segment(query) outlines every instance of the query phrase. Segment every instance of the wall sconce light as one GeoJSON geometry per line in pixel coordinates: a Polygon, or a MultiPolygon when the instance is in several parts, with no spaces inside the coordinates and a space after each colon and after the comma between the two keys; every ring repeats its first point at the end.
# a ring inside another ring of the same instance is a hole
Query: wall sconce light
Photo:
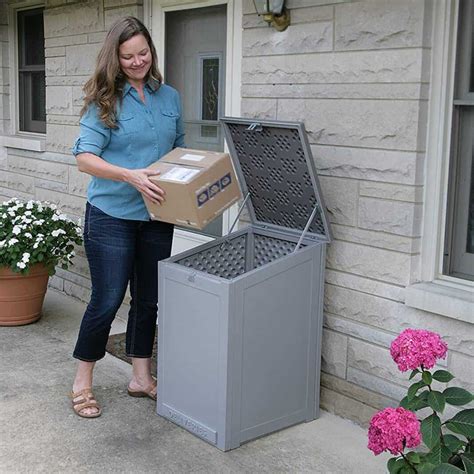
{"type": "Polygon", "coordinates": [[[274,27],[278,31],[282,31],[286,30],[290,23],[290,12],[284,7],[285,0],[253,0],[255,8],[259,16],[263,16],[263,18],[269,25],[274,27]]]}

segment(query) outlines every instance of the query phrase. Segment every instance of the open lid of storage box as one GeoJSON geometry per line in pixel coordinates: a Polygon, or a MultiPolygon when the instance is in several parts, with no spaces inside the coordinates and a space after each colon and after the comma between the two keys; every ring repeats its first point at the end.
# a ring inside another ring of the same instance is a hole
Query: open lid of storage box
{"type": "Polygon", "coordinates": [[[307,228],[306,236],[329,242],[331,238],[330,228],[311,151],[303,124],[298,122],[285,122],[225,117],[220,120],[223,124],[226,139],[244,197],[249,195],[247,202],[252,223],[264,227],[299,236],[307,228]]]}

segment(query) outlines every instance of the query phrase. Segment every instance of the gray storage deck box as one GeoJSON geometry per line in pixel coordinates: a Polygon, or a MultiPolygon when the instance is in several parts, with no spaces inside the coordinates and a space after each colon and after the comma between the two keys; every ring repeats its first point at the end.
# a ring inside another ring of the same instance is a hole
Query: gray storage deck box
{"type": "Polygon", "coordinates": [[[244,442],[296,423],[315,419],[319,413],[319,392],[325,248],[330,239],[330,232],[307,137],[302,124],[225,118],[222,122],[243,194],[247,199],[251,225],[244,229],[165,260],[159,263],[158,413],[223,450],[235,448],[244,442]]]}

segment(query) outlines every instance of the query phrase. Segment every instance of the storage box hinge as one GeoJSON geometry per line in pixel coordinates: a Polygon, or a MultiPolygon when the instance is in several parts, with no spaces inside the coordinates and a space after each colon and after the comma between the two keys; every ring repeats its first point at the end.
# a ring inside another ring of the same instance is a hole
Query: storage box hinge
{"type": "Polygon", "coordinates": [[[258,122],[253,122],[255,123],[250,124],[247,130],[254,131],[262,131],[263,129],[262,125],[258,122]]]}

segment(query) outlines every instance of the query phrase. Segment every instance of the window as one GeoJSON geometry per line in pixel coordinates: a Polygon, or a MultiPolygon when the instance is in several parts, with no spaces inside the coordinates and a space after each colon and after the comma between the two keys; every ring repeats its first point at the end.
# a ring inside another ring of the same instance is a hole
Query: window
{"type": "Polygon", "coordinates": [[[200,126],[200,139],[209,139],[213,141],[218,138],[220,125],[218,123],[219,115],[221,106],[220,101],[221,67],[221,55],[218,53],[214,55],[199,54],[199,81],[200,90],[199,111],[198,115],[201,121],[209,122],[200,126]]]}
{"type": "Polygon", "coordinates": [[[17,12],[18,56],[18,80],[19,102],[19,131],[46,133],[46,95],[45,72],[44,35],[43,8],[17,12]]]}
{"type": "Polygon", "coordinates": [[[444,273],[452,276],[469,280],[474,280],[474,55],[474,0],[460,1],[455,79],[452,128],[452,140],[449,183],[447,227],[444,266],[444,273]]]}

